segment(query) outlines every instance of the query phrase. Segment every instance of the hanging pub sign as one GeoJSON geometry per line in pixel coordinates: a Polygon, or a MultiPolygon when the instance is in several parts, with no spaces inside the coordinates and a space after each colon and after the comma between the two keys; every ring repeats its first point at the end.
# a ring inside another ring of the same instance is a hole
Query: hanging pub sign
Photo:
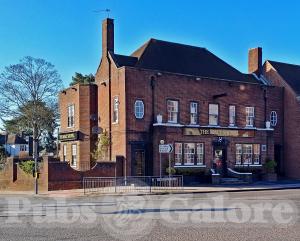
{"type": "Polygon", "coordinates": [[[254,130],[235,129],[209,128],[184,128],[184,135],[199,136],[210,136],[208,135],[214,136],[233,137],[254,137],[255,133],[254,130]]]}
{"type": "Polygon", "coordinates": [[[63,142],[64,141],[74,141],[79,139],[79,132],[77,131],[74,132],[62,133],[59,134],[59,140],[63,142]]]}

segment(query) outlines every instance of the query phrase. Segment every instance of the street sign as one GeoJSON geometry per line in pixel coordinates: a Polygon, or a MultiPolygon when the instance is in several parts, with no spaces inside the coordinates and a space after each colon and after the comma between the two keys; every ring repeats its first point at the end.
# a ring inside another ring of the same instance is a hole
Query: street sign
{"type": "Polygon", "coordinates": [[[171,144],[162,144],[164,145],[159,145],[159,153],[172,153],[173,151],[173,145],[171,144]]]}

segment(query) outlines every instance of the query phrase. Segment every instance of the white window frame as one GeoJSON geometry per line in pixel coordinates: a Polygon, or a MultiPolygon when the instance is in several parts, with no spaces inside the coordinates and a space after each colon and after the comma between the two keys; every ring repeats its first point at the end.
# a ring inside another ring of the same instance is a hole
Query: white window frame
{"type": "Polygon", "coordinates": [[[25,144],[21,144],[20,147],[20,152],[26,152],[27,150],[27,145],[25,144]]]}
{"type": "Polygon", "coordinates": [[[243,157],[243,164],[246,165],[250,165],[252,164],[253,156],[253,148],[252,144],[243,144],[242,149],[243,155],[242,153],[243,157]]]}
{"type": "Polygon", "coordinates": [[[197,165],[204,165],[204,143],[196,143],[196,151],[197,165]]]}
{"type": "Polygon", "coordinates": [[[143,119],[144,117],[144,104],[143,100],[136,100],[134,105],[135,115],[136,119],[143,119]]]}
{"type": "Polygon", "coordinates": [[[70,128],[75,126],[75,106],[74,104],[70,104],[69,106],[68,104],[67,111],[68,112],[67,127],[69,127],[70,128]]]}
{"type": "Polygon", "coordinates": [[[277,125],[278,117],[277,112],[275,111],[271,111],[270,116],[270,122],[271,126],[275,127],[277,125]]]}
{"type": "Polygon", "coordinates": [[[241,165],[242,163],[242,157],[243,159],[242,152],[243,154],[242,149],[242,144],[236,144],[236,163],[237,165],[241,165]]]}
{"type": "Polygon", "coordinates": [[[63,144],[63,161],[66,161],[67,151],[67,144],[63,144]]]}
{"type": "Polygon", "coordinates": [[[260,156],[261,152],[260,154],[261,145],[259,144],[253,144],[253,164],[257,165],[260,164],[260,158],[261,160],[260,156]]]}
{"type": "Polygon", "coordinates": [[[209,125],[212,126],[218,126],[219,124],[219,105],[217,104],[212,104],[214,103],[210,104],[209,105],[209,125]],[[215,113],[215,110],[213,110],[213,106],[214,108],[215,106],[217,111],[215,113]],[[212,117],[215,121],[216,122],[212,122],[211,119],[212,117]]]}
{"type": "Polygon", "coordinates": [[[168,119],[168,123],[178,123],[179,104],[179,101],[177,100],[167,100],[167,105],[168,119]]]}
{"type": "Polygon", "coordinates": [[[192,102],[190,102],[190,123],[191,125],[195,125],[198,124],[198,103],[194,101],[192,102]]]}
{"type": "Polygon", "coordinates": [[[229,126],[236,126],[236,106],[234,105],[229,105],[229,126]]]}
{"type": "Polygon", "coordinates": [[[175,153],[175,165],[182,165],[182,161],[183,155],[182,156],[183,148],[183,144],[181,143],[176,142],[174,146],[175,146],[174,155],[175,153]]]}
{"type": "Polygon", "coordinates": [[[72,153],[71,157],[72,155],[71,160],[71,166],[76,168],[77,166],[77,144],[72,144],[71,147],[71,155],[72,153]]]}
{"type": "Polygon", "coordinates": [[[196,144],[194,143],[184,143],[184,165],[194,165],[194,163],[196,152],[196,144]]]}
{"type": "Polygon", "coordinates": [[[254,127],[255,112],[255,108],[253,107],[246,107],[245,112],[246,110],[246,127],[254,127]]]}
{"type": "Polygon", "coordinates": [[[120,97],[117,96],[113,97],[113,112],[112,123],[115,124],[119,123],[119,98],[120,97]]]}

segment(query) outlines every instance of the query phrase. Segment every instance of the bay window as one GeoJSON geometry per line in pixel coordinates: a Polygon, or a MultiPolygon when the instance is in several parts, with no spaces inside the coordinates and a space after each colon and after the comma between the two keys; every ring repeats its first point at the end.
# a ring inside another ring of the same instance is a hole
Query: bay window
{"type": "Polygon", "coordinates": [[[236,165],[259,165],[261,162],[260,144],[236,144],[236,165]]]}
{"type": "Polygon", "coordinates": [[[202,143],[197,143],[196,145],[197,149],[196,147],[197,155],[196,155],[197,157],[197,165],[203,165],[204,161],[204,144],[202,143]]]}
{"type": "Polygon", "coordinates": [[[182,165],[182,143],[175,143],[175,165],[182,165]]]}

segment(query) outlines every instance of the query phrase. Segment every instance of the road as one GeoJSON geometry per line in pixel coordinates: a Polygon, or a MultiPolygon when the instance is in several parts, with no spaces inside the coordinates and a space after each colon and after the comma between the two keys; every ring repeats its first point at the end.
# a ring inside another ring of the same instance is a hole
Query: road
{"type": "Polygon", "coordinates": [[[214,240],[247,241],[258,240],[263,241],[286,240],[295,241],[300,240],[300,222],[299,218],[300,202],[300,189],[295,190],[287,190],[229,193],[160,195],[148,196],[115,196],[59,198],[20,196],[8,196],[0,195],[0,240],[22,240],[26,241],[47,240],[105,240],[109,241],[116,240],[151,240],[155,241],[198,240],[214,240]]]}

